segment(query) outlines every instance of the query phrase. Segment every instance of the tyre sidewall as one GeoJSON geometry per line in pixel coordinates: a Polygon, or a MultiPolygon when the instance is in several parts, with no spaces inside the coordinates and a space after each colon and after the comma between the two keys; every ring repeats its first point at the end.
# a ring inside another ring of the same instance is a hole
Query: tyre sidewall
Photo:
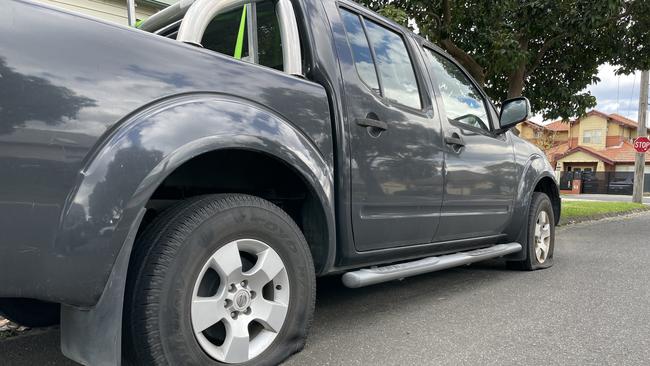
{"type": "Polygon", "coordinates": [[[190,224],[196,224],[196,217],[190,220],[189,227],[184,228],[185,236],[174,238],[179,241],[176,252],[167,269],[159,300],[160,307],[156,326],[160,329],[159,339],[167,361],[174,365],[188,364],[219,365],[223,364],[209,357],[200,347],[195,337],[191,323],[191,301],[195,283],[204,264],[222,246],[234,240],[246,238],[260,240],[274,249],[281,258],[287,271],[290,285],[290,301],[286,319],[281,331],[268,349],[254,359],[241,365],[256,364],[254,365],[277,364],[303,347],[313,310],[314,270],[310,255],[302,234],[292,222],[286,222],[288,218],[266,209],[258,207],[235,207],[212,215],[204,213],[198,224],[192,228],[190,224]]]}
{"type": "Polygon", "coordinates": [[[542,269],[551,267],[553,264],[553,257],[555,237],[555,220],[552,205],[550,200],[546,194],[539,192],[535,192],[533,196],[529,217],[528,228],[528,243],[527,247],[528,251],[528,256],[527,263],[531,270],[542,269]],[[542,210],[546,211],[549,218],[550,228],[550,242],[548,255],[544,263],[538,263],[535,253],[535,228],[538,216],[542,210]]]}

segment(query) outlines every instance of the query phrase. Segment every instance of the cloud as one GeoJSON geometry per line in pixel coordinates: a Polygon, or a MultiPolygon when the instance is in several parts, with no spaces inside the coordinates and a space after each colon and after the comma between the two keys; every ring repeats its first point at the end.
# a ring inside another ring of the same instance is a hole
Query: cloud
{"type": "Polygon", "coordinates": [[[616,67],[605,63],[598,68],[598,76],[601,80],[600,82],[590,85],[587,89],[596,97],[597,101],[596,109],[606,113],[618,113],[634,120],[638,119],[638,102],[640,86],[640,71],[630,75],[615,75],[616,67]]]}

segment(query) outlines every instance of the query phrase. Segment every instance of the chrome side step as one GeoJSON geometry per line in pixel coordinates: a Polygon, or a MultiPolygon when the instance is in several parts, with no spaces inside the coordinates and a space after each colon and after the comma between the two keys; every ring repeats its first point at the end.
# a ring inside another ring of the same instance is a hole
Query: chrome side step
{"type": "Polygon", "coordinates": [[[523,248],[521,244],[514,242],[513,243],[499,244],[489,247],[465,252],[461,252],[437,257],[428,257],[414,261],[366,269],[362,269],[345,273],[342,278],[344,285],[350,288],[357,288],[384,282],[436,271],[472,263],[513,253],[520,251],[523,248]]]}

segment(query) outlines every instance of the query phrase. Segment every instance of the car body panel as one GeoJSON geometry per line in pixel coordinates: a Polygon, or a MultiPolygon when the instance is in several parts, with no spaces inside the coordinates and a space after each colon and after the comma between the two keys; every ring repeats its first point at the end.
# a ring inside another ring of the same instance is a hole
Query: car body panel
{"type": "MultiPolygon", "coordinates": [[[[334,273],[353,268],[481,247],[519,237],[533,188],[543,177],[556,178],[542,153],[509,132],[497,138],[512,144],[516,190],[507,189],[513,195],[509,219],[501,219],[490,232],[482,231],[471,237],[435,238],[435,228],[427,229],[428,240],[411,241],[406,245],[355,247],[353,228],[355,194],[355,177],[353,125],[346,119],[350,112],[342,70],[351,63],[345,31],[337,15],[339,2],[331,0],[294,0],[307,67],[304,77],[290,75],[134,29],[111,24],[29,2],[11,0],[0,14],[0,32],[11,36],[0,38],[0,118],[0,169],[3,175],[0,193],[0,279],[0,297],[25,297],[57,302],[80,308],[92,308],[101,296],[117,258],[153,189],[176,167],[198,154],[221,149],[248,149],[275,156],[298,172],[316,195],[327,217],[328,258],[321,274],[334,273]]],[[[428,208],[440,205],[444,168],[440,168],[442,129],[434,99],[419,123],[430,120],[428,138],[412,140],[426,145],[426,158],[420,160],[435,165],[426,177],[428,208]]],[[[404,31],[409,47],[416,49],[419,38],[404,31]]],[[[416,51],[413,63],[423,76],[427,73],[416,51]]],[[[424,77],[425,98],[434,95],[429,79],[424,77]]],[[[450,229],[460,231],[465,223],[452,223],[450,229]]],[[[368,237],[374,237],[373,228],[361,228],[368,237]]],[[[501,195],[492,203],[506,205],[501,195]]],[[[364,13],[369,11],[350,3],[364,13]]],[[[372,15],[398,28],[386,19],[372,15]]],[[[400,109],[388,107],[395,114],[400,109]]]]}
{"type": "MultiPolygon", "coordinates": [[[[349,138],[352,223],[354,232],[354,243],[357,251],[365,251],[429,243],[437,229],[442,201],[443,173],[443,150],[440,142],[440,122],[434,115],[430,92],[420,67],[419,52],[415,49],[406,35],[402,34],[408,49],[411,61],[417,70],[416,75],[423,105],[421,110],[405,107],[380,95],[369,88],[359,76],[347,39],[345,35],[335,38],[338,49],[338,57],[345,83],[344,87],[347,115],[344,121],[349,138]],[[373,133],[366,127],[357,125],[356,121],[368,116],[386,122],[388,129],[380,133],[373,133]]],[[[359,14],[397,33],[399,29],[382,22],[382,18],[368,13],[357,6],[346,3],[345,11],[359,14]]],[[[340,13],[333,11],[329,16],[332,21],[341,22],[340,13]]]]}
{"type": "MultiPolygon", "coordinates": [[[[485,103],[490,131],[446,119],[445,105],[437,80],[438,76],[430,63],[431,57],[424,57],[424,62],[430,79],[438,110],[438,117],[442,126],[441,139],[458,136],[465,145],[459,148],[446,144],[444,151],[444,196],[441,209],[440,228],[432,240],[438,242],[461,240],[469,238],[494,236],[502,233],[511,220],[518,177],[511,136],[507,133],[495,133],[498,117],[487,96],[468,72],[458,65],[458,69],[476,87],[485,103]]],[[[422,39],[418,39],[425,55],[430,52],[453,62],[440,48],[422,39]]]]}
{"type": "Polygon", "coordinates": [[[451,240],[500,234],[510,221],[513,211],[513,203],[517,180],[512,143],[507,134],[494,136],[492,134],[461,127],[454,128],[464,140],[465,146],[458,151],[449,150],[445,156],[446,177],[445,182],[445,191],[439,231],[434,240],[451,240]]]}
{"type": "Polygon", "coordinates": [[[131,203],[136,189],[158,164],[183,147],[189,157],[204,149],[231,146],[233,139],[224,137],[246,133],[249,137],[241,137],[239,148],[260,150],[284,158],[290,166],[302,171],[326,204],[329,218],[333,217],[333,146],[327,93],[319,84],[144,32],[75,15],[38,4],[12,1],[0,13],[0,32],[12,36],[0,38],[0,68],[2,91],[12,91],[0,100],[0,166],[4,175],[0,194],[0,231],[4,232],[0,246],[0,276],[7,285],[0,286],[0,297],[27,297],[86,306],[92,305],[98,298],[125,233],[117,222],[130,219],[122,210],[131,203]],[[155,130],[170,114],[153,114],[151,119],[142,119],[142,113],[179,96],[193,93],[218,94],[175,109],[193,113],[174,117],[191,125],[168,125],[169,131],[155,130]],[[109,177],[110,158],[120,156],[131,165],[124,175],[109,177]],[[195,113],[217,109],[217,100],[223,108],[220,121],[195,113]],[[140,135],[142,132],[157,134],[156,140],[140,135]]]}

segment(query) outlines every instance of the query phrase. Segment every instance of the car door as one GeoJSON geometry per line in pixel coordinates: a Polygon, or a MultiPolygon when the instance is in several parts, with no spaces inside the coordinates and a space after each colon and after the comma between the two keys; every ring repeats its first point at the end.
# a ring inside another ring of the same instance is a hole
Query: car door
{"type": "Polygon", "coordinates": [[[351,170],[351,205],[353,234],[356,250],[361,251],[426,243],[430,243],[438,225],[443,183],[442,172],[443,157],[442,147],[434,141],[440,141],[440,121],[434,120],[431,99],[421,71],[417,67],[413,45],[400,30],[351,5],[338,9],[348,38],[336,42],[345,42],[345,52],[340,52],[339,56],[344,83],[351,170]]]}
{"type": "Polygon", "coordinates": [[[445,151],[445,173],[444,195],[439,228],[435,241],[444,241],[498,235],[502,233],[509,220],[512,213],[516,183],[516,168],[511,137],[507,133],[499,134],[493,133],[497,116],[488,99],[470,77],[451,59],[432,48],[425,47],[424,52],[439,107],[444,131],[445,151]]]}

